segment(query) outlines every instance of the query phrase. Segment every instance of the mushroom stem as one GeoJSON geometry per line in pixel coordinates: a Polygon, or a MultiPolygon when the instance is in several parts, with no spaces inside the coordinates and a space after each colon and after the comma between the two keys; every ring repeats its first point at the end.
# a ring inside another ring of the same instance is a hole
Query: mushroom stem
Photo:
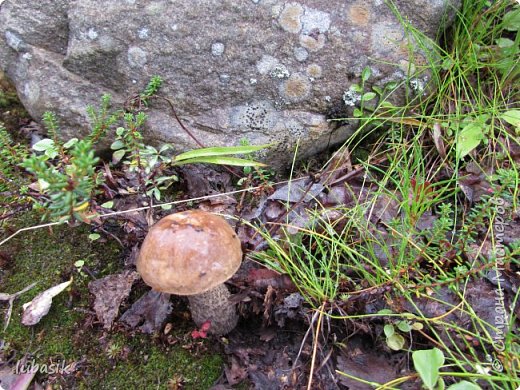
{"type": "Polygon", "coordinates": [[[192,318],[199,327],[207,321],[211,321],[211,326],[209,332],[216,335],[223,335],[229,333],[236,325],[238,321],[235,304],[228,301],[231,295],[225,284],[220,284],[214,288],[200,294],[188,296],[192,318]]]}

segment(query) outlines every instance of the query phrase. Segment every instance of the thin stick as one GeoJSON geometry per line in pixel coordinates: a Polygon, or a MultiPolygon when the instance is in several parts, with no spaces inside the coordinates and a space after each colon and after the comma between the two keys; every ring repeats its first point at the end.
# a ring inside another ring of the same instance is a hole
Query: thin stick
{"type": "MultiPolygon", "coordinates": [[[[175,201],[148,206],[113,212],[99,215],[97,214],[90,218],[102,218],[139,211],[151,209],[169,205],[174,205],[197,201],[201,201],[221,196],[230,195],[252,191],[262,188],[262,186],[257,186],[253,187],[250,187],[243,189],[222,193],[209,195],[183,200],[175,201]]],[[[1,246],[22,232],[53,226],[60,225],[68,222],[65,220],[38,225],[19,229],[17,231],[0,242],[0,246],[1,246]]],[[[286,180],[274,184],[274,186],[284,184],[290,181],[286,180]]],[[[306,179],[308,177],[304,177],[298,178],[291,180],[293,181],[306,179]]]]}
{"type": "Polygon", "coordinates": [[[311,390],[312,388],[312,383],[315,364],[318,346],[319,340],[319,335],[321,327],[321,324],[324,312],[325,305],[325,301],[319,309],[319,315],[317,323],[315,341],[314,339],[313,353],[311,363],[311,365],[307,390],[311,390]]]}
{"type": "Polygon", "coordinates": [[[8,301],[8,309],[5,315],[5,319],[4,320],[5,322],[3,331],[5,332],[9,324],[11,318],[13,306],[14,301],[17,297],[33,288],[37,283],[38,282],[35,282],[30,285],[19,291],[13,294],[0,294],[0,301],[8,301]]]}
{"type": "Polygon", "coordinates": [[[300,347],[299,351],[294,361],[292,366],[292,370],[294,370],[301,354],[303,350],[304,346],[305,343],[315,321],[316,321],[316,317],[318,316],[318,312],[317,312],[313,314],[313,315],[310,322],[310,325],[303,338],[300,347]]]}
{"type": "MultiPolygon", "coordinates": [[[[227,195],[231,195],[242,192],[255,190],[261,187],[259,186],[255,187],[251,187],[244,189],[219,194],[215,194],[194,198],[163,203],[150,206],[144,206],[142,207],[108,213],[99,215],[97,214],[90,218],[102,218],[139,211],[146,210],[151,208],[155,208],[167,205],[173,205],[185,203],[194,201],[205,200],[211,198],[227,195]]],[[[43,224],[19,229],[14,233],[10,236],[0,242],[0,246],[2,245],[17,235],[22,232],[51,226],[60,225],[65,223],[68,221],[60,221],[43,224]]]]}

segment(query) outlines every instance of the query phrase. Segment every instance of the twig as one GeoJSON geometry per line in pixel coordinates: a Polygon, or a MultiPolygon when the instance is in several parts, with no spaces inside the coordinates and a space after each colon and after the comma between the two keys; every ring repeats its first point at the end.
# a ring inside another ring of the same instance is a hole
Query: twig
{"type": "MultiPolygon", "coordinates": [[[[205,146],[182,122],[178,116],[174,107],[174,106],[173,102],[169,98],[158,95],[153,96],[156,98],[162,99],[166,101],[170,107],[172,112],[175,119],[183,130],[193,139],[200,148],[205,148],[205,146]]],[[[234,170],[229,167],[224,165],[224,168],[234,176],[237,177],[241,177],[234,170]]]]}
{"type": "Polygon", "coordinates": [[[204,148],[205,146],[202,142],[198,140],[195,136],[181,121],[177,114],[173,103],[169,98],[157,95],[154,96],[167,102],[170,107],[174,117],[180,126],[196,143],[199,147],[204,148]]]}
{"type": "MultiPolygon", "coordinates": [[[[330,186],[336,184],[342,181],[345,181],[356,175],[360,174],[365,168],[366,167],[362,165],[340,177],[333,180],[333,181],[327,184],[330,186]]],[[[373,162],[374,166],[376,164],[380,164],[388,160],[388,157],[383,157],[373,162]]]]}
{"type": "Polygon", "coordinates": [[[315,312],[312,317],[310,323],[310,325],[303,338],[300,347],[299,351],[294,361],[292,366],[292,370],[294,370],[301,354],[302,352],[307,338],[312,329],[312,327],[316,319],[319,314],[318,312],[315,312]]]}
{"type": "Polygon", "coordinates": [[[312,386],[313,376],[316,358],[319,341],[319,337],[324,310],[326,303],[327,302],[323,302],[323,303],[319,309],[319,313],[316,330],[315,335],[311,365],[309,376],[309,382],[308,380],[307,390],[311,390],[312,386]]]}
{"type": "Polygon", "coordinates": [[[12,312],[14,301],[18,296],[28,291],[34,287],[37,283],[38,282],[35,282],[30,285],[19,291],[13,294],[10,294],[0,293],[0,301],[8,301],[8,309],[5,315],[5,322],[3,331],[5,332],[9,324],[12,312]]]}
{"type": "MultiPolygon", "coordinates": [[[[98,214],[88,217],[89,219],[98,218],[104,218],[113,216],[141,211],[164,206],[183,204],[191,202],[202,201],[226,195],[232,195],[256,190],[262,188],[262,186],[256,186],[228,192],[209,195],[187,199],[158,204],[125,210],[112,212],[100,215],[98,214]]],[[[0,246],[4,244],[22,232],[26,231],[35,230],[41,228],[65,224],[68,221],[64,221],[52,222],[19,229],[17,231],[0,242],[0,246]]],[[[277,182],[275,185],[287,184],[288,180],[277,182]]]]}

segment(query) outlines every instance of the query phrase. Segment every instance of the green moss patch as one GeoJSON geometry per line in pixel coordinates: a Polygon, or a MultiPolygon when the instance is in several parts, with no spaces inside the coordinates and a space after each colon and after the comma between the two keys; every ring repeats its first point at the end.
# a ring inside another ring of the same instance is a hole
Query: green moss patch
{"type": "Polygon", "coordinates": [[[136,388],[154,388],[167,389],[169,382],[181,385],[186,389],[209,389],[222,373],[222,359],[219,355],[194,354],[177,345],[172,348],[159,347],[150,342],[149,337],[139,336],[130,341],[129,345],[121,348],[130,347],[125,360],[109,358],[110,352],[103,355],[95,362],[97,366],[94,380],[85,376],[84,389],[97,388],[123,389],[136,388]]]}
{"type": "MultiPolygon", "coordinates": [[[[37,281],[35,287],[18,298],[15,302],[12,318],[6,332],[0,334],[12,350],[32,352],[36,351],[44,360],[59,355],[65,358],[72,358],[74,354],[71,338],[77,323],[81,322],[85,314],[89,310],[88,279],[86,275],[81,275],[73,264],[80,259],[100,277],[117,269],[120,261],[121,253],[115,242],[93,242],[87,237],[90,233],[89,226],[71,227],[63,225],[21,233],[1,248],[4,253],[9,253],[9,261],[5,262],[1,278],[2,292],[14,293],[37,281]],[[39,293],[55,285],[70,279],[75,278],[72,287],[53,299],[53,304],[48,314],[35,327],[27,327],[21,324],[22,304],[31,300],[39,293]]],[[[39,222],[28,214],[18,219],[17,228],[35,225],[39,222]]]]}

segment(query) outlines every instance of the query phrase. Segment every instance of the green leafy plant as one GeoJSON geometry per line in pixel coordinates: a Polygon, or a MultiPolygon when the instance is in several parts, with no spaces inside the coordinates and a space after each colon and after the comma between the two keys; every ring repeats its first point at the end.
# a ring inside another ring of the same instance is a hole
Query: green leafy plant
{"type": "Polygon", "coordinates": [[[147,85],[145,89],[140,95],[140,97],[142,101],[145,105],[148,104],[149,99],[156,95],[158,92],[163,82],[162,78],[159,76],[155,75],[154,77],[153,75],[150,81],[147,85]]]}
{"type": "Polygon", "coordinates": [[[29,153],[28,148],[25,146],[14,142],[11,136],[5,128],[0,123],[0,191],[8,191],[19,187],[19,176],[17,171],[17,167],[29,153]]]}
{"type": "MultiPolygon", "coordinates": [[[[443,389],[445,380],[456,381],[449,389],[478,389],[476,381],[491,389],[516,389],[520,383],[517,355],[516,317],[510,312],[503,321],[509,324],[504,351],[495,351],[492,332],[497,326],[482,320],[482,303],[469,297],[470,291],[496,264],[492,254],[486,253],[489,245],[502,239],[490,228],[499,214],[503,220],[518,211],[519,174],[516,150],[519,145],[518,79],[519,5],[514,1],[462,0],[462,7],[444,40],[446,45],[441,47],[414,30],[404,17],[399,17],[412,44],[409,52],[417,52],[417,44],[428,57],[426,61],[430,82],[424,93],[395,106],[385,102],[393,90],[368,89],[370,72],[365,70],[358,85],[353,86],[345,101],[355,106],[352,117],[340,119],[360,124],[354,138],[345,143],[349,153],[355,155],[362,141],[375,143],[363,165],[363,191],[371,191],[372,197],[369,207],[376,213],[381,207],[381,200],[388,202],[389,215],[395,211],[398,216],[381,218],[376,224],[356,218],[351,219],[351,231],[358,232],[358,242],[348,236],[342,237],[359,255],[347,262],[349,277],[356,287],[371,291],[388,285],[389,291],[384,298],[397,316],[403,316],[410,323],[385,319],[384,332],[387,344],[395,349],[409,349],[412,354],[415,343],[407,343],[406,331],[415,320],[425,326],[418,333],[439,348],[438,352],[415,357],[417,371],[427,389],[443,389]],[[430,304],[445,307],[446,314],[435,318],[426,308],[430,304]],[[447,315],[456,312],[468,320],[463,324],[447,315]],[[408,318],[402,307],[412,307],[416,317],[408,318]],[[368,95],[364,103],[361,98],[368,91],[377,95],[368,95]],[[502,201],[500,210],[494,203],[498,198],[502,201]],[[384,225],[384,234],[379,234],[380,225],[384,225]]],[[[518,264],[519,244],[505,244],[501,266],[514,268],[518,264]]],[[[380,325],[378,316],[358,313],[341,317],[347,320],[371,320],[380,325]]],[[[382,388],[397,388],[411,376],[380,384],[382,388]]],[[[339,289],[339,296],[346,301],[357,294],[339,289]]],[[[512,294],[511,298],[517,304],[520,295],[512,294]]]]}
{"type": "Polygon", "coordinates": [[[22,174],[22,169],[18,166],[29,153],[28,147],[24,145],[14,142],[11,136],[5,128],[0,123],[0,193],[2,194],[0,202],[0,215],[3,216],[13,214],[20,210],[27,208],[30,201],[27,195],[29,182],[22,174]]]}
{"type": "Polygon", "coordinates": [[[91,132],[86,139],[94,144],[106,137],[108,130],[120,120],[122,113],[120,110],[111,110],[111,96],[108,94],[104,94],[101,98],[101,103],[99,109],[97,110],[92,106],[87,106],[87,112],[91,125],[91,132]]]}
{"type": "Polygon", "coordinates": [[[51,217],[69,217],[82,220],[81,213],[87,209],[96,187],[102,179],[97,173],[96,165],[100,158],[95,157],[91,142],[87,140],[76,140],[68,142],[58,149],[52,140],[45,139],[32,146],[37,151],[45,152],[39,155],[33,154],[20,165],[37,177],[39,190],[42,195],[39,201],[44,207],[50,211],[51,217]],[[61,159],[55,160],[53,159],[61,154],[61,159]]]}
{"type": "Polygon", "coordinates": [[[248,154],[260,151],[270,146],[271,145],[257,145],[253,146],[249,146],[214,147],[196,149],[176,155],[172,162],[175,165],[182,165],[196,163],[204,163],[235,166],[246,167],[258,167],[265,166],[265,164],[251,160],[233,156],[248,154]]]}
{"type": "Polygon", "coordinates": [[[140,112],[136,114],[128,113],[124,114],[124,120],[125,126],[116,128],[116,139],[111,145],[111,149],[114,150],[112,161],[115,165],[126,157],[123,163],[128,165],[130,171],[139,171],[143,169],[146,162],[141,160],[141,150],[145,148],[143,141],[143,137],[141,129],[144,125],[147,118],[145,112],[140,112]]]}
{"type": "Polygon", "coordinates": [[[384,333],[386,337],[386,342],[388,347],[393,350],[397,351],[402,349],[405,347],[406,341],[404,337],[396,331],[398,330],[405,334],[409,334],[413,330],[419,330],[423,329],[423,325],[419,322],[414,322],[412,323],[408,320],[401,320],[394,324],[386,324],[384,327],[384,333]]]}
{"type": "Polygon", "coordinates": [[[82,277],[86,277],[87,275],[84,271],[83,273],[83,268],[85,264],[85,260],[83,259],[82,259],[75,261],[74,264],[73,264],[76,269],[76,272],[82,277]]]}
{"type": "Polygon", "coordinates": [[[429,350],[417,350],[412,353],[412,358],[415,368],[419,374],[425,386],[430,390],[435,389],[440,379],[439,373],[440,369],[444,364],[444,354],[437,348],[429,350]]]}
{"type": "Polygon", "coordinates": [[[345,219],[334,221],[329,221],[326,216],[322,216],[318,211],[311,213],[307,229],[288,225],[274,226],[270,227],[281,227],[280,237],[276,237],[263,227],[256,227],[257,231],[266,240],[269,250],[254,253],[253,257],[274,270],[288,275],[302,295],[311,306],[316,308],[325,303],[331,303],[338,298],[340,284],[344,277],[342,270],[349,258],[351,260],[361,255],[350,247],[344,238],[349,235],[352,224],[348,223],[359,210],[355,209],[351,211],[345,210],[345,219]],[[296,230],[295,234],[289,234],[288,229],[296,230]]]}
{"type": "MultiPolygon", "coordinates": [[[[250,185],[254,183],[259,183],[266,187],[271,187],[272,183],[272,179],[275,175],[273,171],[268,168],[264,168],[260,166],[243,166],[243,172],[246,176],[242,177],[237,183],[237,185],[242,186],[246,186],[250,185]]],[[[240,139],[240,145],[246,147],[251,145],[247,138],[240,139]]],[[[240,157],[244,157],[252,161],[255,155],[247,157],[239,155],[240,157]]]]}
{"type": "MultiPolygon", "coordinates": [[[[429,350],[417,350],[412,353],[412,359],[415,367],[425,387],[430,390],[442,390],[445,388],[444,381],[440,375],[441,375],[440,369],[444,366],[445,360],[443,352],[437,348],[434,348],[429,350]]],[[[479,385],[464,380],[448,387],[448,390],[477,390],[481,389],[479,385]]]]}

